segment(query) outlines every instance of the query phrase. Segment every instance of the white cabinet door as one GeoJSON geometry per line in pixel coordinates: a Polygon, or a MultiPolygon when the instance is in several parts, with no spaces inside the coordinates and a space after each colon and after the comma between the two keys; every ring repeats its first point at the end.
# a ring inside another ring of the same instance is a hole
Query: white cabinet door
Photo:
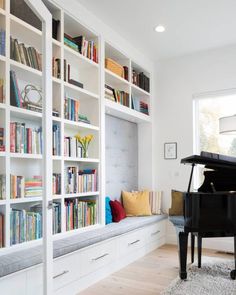
{"type": "Polygon", "coordinates": [[[26,295],[26,272],[21,272],[23,273],[15,273],[12,275],[8,276],[5,278],[1,278],[0,281],[0,294],[3,295],[26,295]]]}

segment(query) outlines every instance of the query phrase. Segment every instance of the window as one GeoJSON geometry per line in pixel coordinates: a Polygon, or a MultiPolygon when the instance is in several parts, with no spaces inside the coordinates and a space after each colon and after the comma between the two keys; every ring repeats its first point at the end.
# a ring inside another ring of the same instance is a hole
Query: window
{"type": "MultiPolygon", "coordinates": [[[[195,118],[194,143],[195,154],[199,154],[201,151],[205,151],[227,155],[236,156],[236,135],[227,135],[219,134],[219,117],[230,116],[236,114],[236,91],[233,95],[231,91],[231,94],[216,95],[212,95],[207,97],[195,98],[194,104],[195,108],[195,118]]],[[[199,187],[203,179],[202,168],[198,168],[200,169],[196,169],[196,173],[194,183],[195,188],[199,187]]]]}

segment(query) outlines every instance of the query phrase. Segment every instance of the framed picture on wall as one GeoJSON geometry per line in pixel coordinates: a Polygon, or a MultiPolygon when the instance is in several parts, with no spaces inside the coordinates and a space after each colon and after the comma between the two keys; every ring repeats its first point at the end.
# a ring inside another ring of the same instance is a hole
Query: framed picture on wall
{"type": "Polygon", "coordinates": [[[164,143],[164,159],[177,159],[177,143],[175,142],[166,142],[168,143],[164,143]]]}

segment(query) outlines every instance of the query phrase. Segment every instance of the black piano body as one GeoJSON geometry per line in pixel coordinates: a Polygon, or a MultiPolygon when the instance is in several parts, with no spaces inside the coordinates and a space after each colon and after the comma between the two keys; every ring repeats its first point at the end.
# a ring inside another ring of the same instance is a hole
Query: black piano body
{"type": "MultiPolygon", "coordinates": [[[[184,195],[184,231],[179,233],[179,250],[180,272],[180,279],[187,279],[187,272],[186,268],[187,260],[188,234],[191,233],[191,236],[196,235],[201,239],[205,237],[234,237],[234,247],[235,269],[231,271],[230,275],[232,279],[235,279],[236,273],[236,188],[236,158],[222,155],[205,152],[202,152],[200,156],[195,155],[182,159],[181,163],[186,164],[190,164],[192,168],[187,192],[184,195]],[[190,191],[194,167],[197,164],[205,165],[205,168],[210,169],[204,171],[205,180],[197,192],[192,192],[190,191]]],[[[201,242],[199,246],[201,247],[201,242]]]]}

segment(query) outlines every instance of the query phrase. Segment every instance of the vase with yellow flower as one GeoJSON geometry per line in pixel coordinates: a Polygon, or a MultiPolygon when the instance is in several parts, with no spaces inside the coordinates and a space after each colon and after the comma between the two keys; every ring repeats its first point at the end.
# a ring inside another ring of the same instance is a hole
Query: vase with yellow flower
{"type": "Polygon", "coordinates": [[[81,144],[82,150],[82,157],[84,158],[88,158],[88,148],[93,138],[93,135],[91,134],[84,136],[83,137],[79,134],[78,133],[75,137],[80,144],[81,144]]]}

